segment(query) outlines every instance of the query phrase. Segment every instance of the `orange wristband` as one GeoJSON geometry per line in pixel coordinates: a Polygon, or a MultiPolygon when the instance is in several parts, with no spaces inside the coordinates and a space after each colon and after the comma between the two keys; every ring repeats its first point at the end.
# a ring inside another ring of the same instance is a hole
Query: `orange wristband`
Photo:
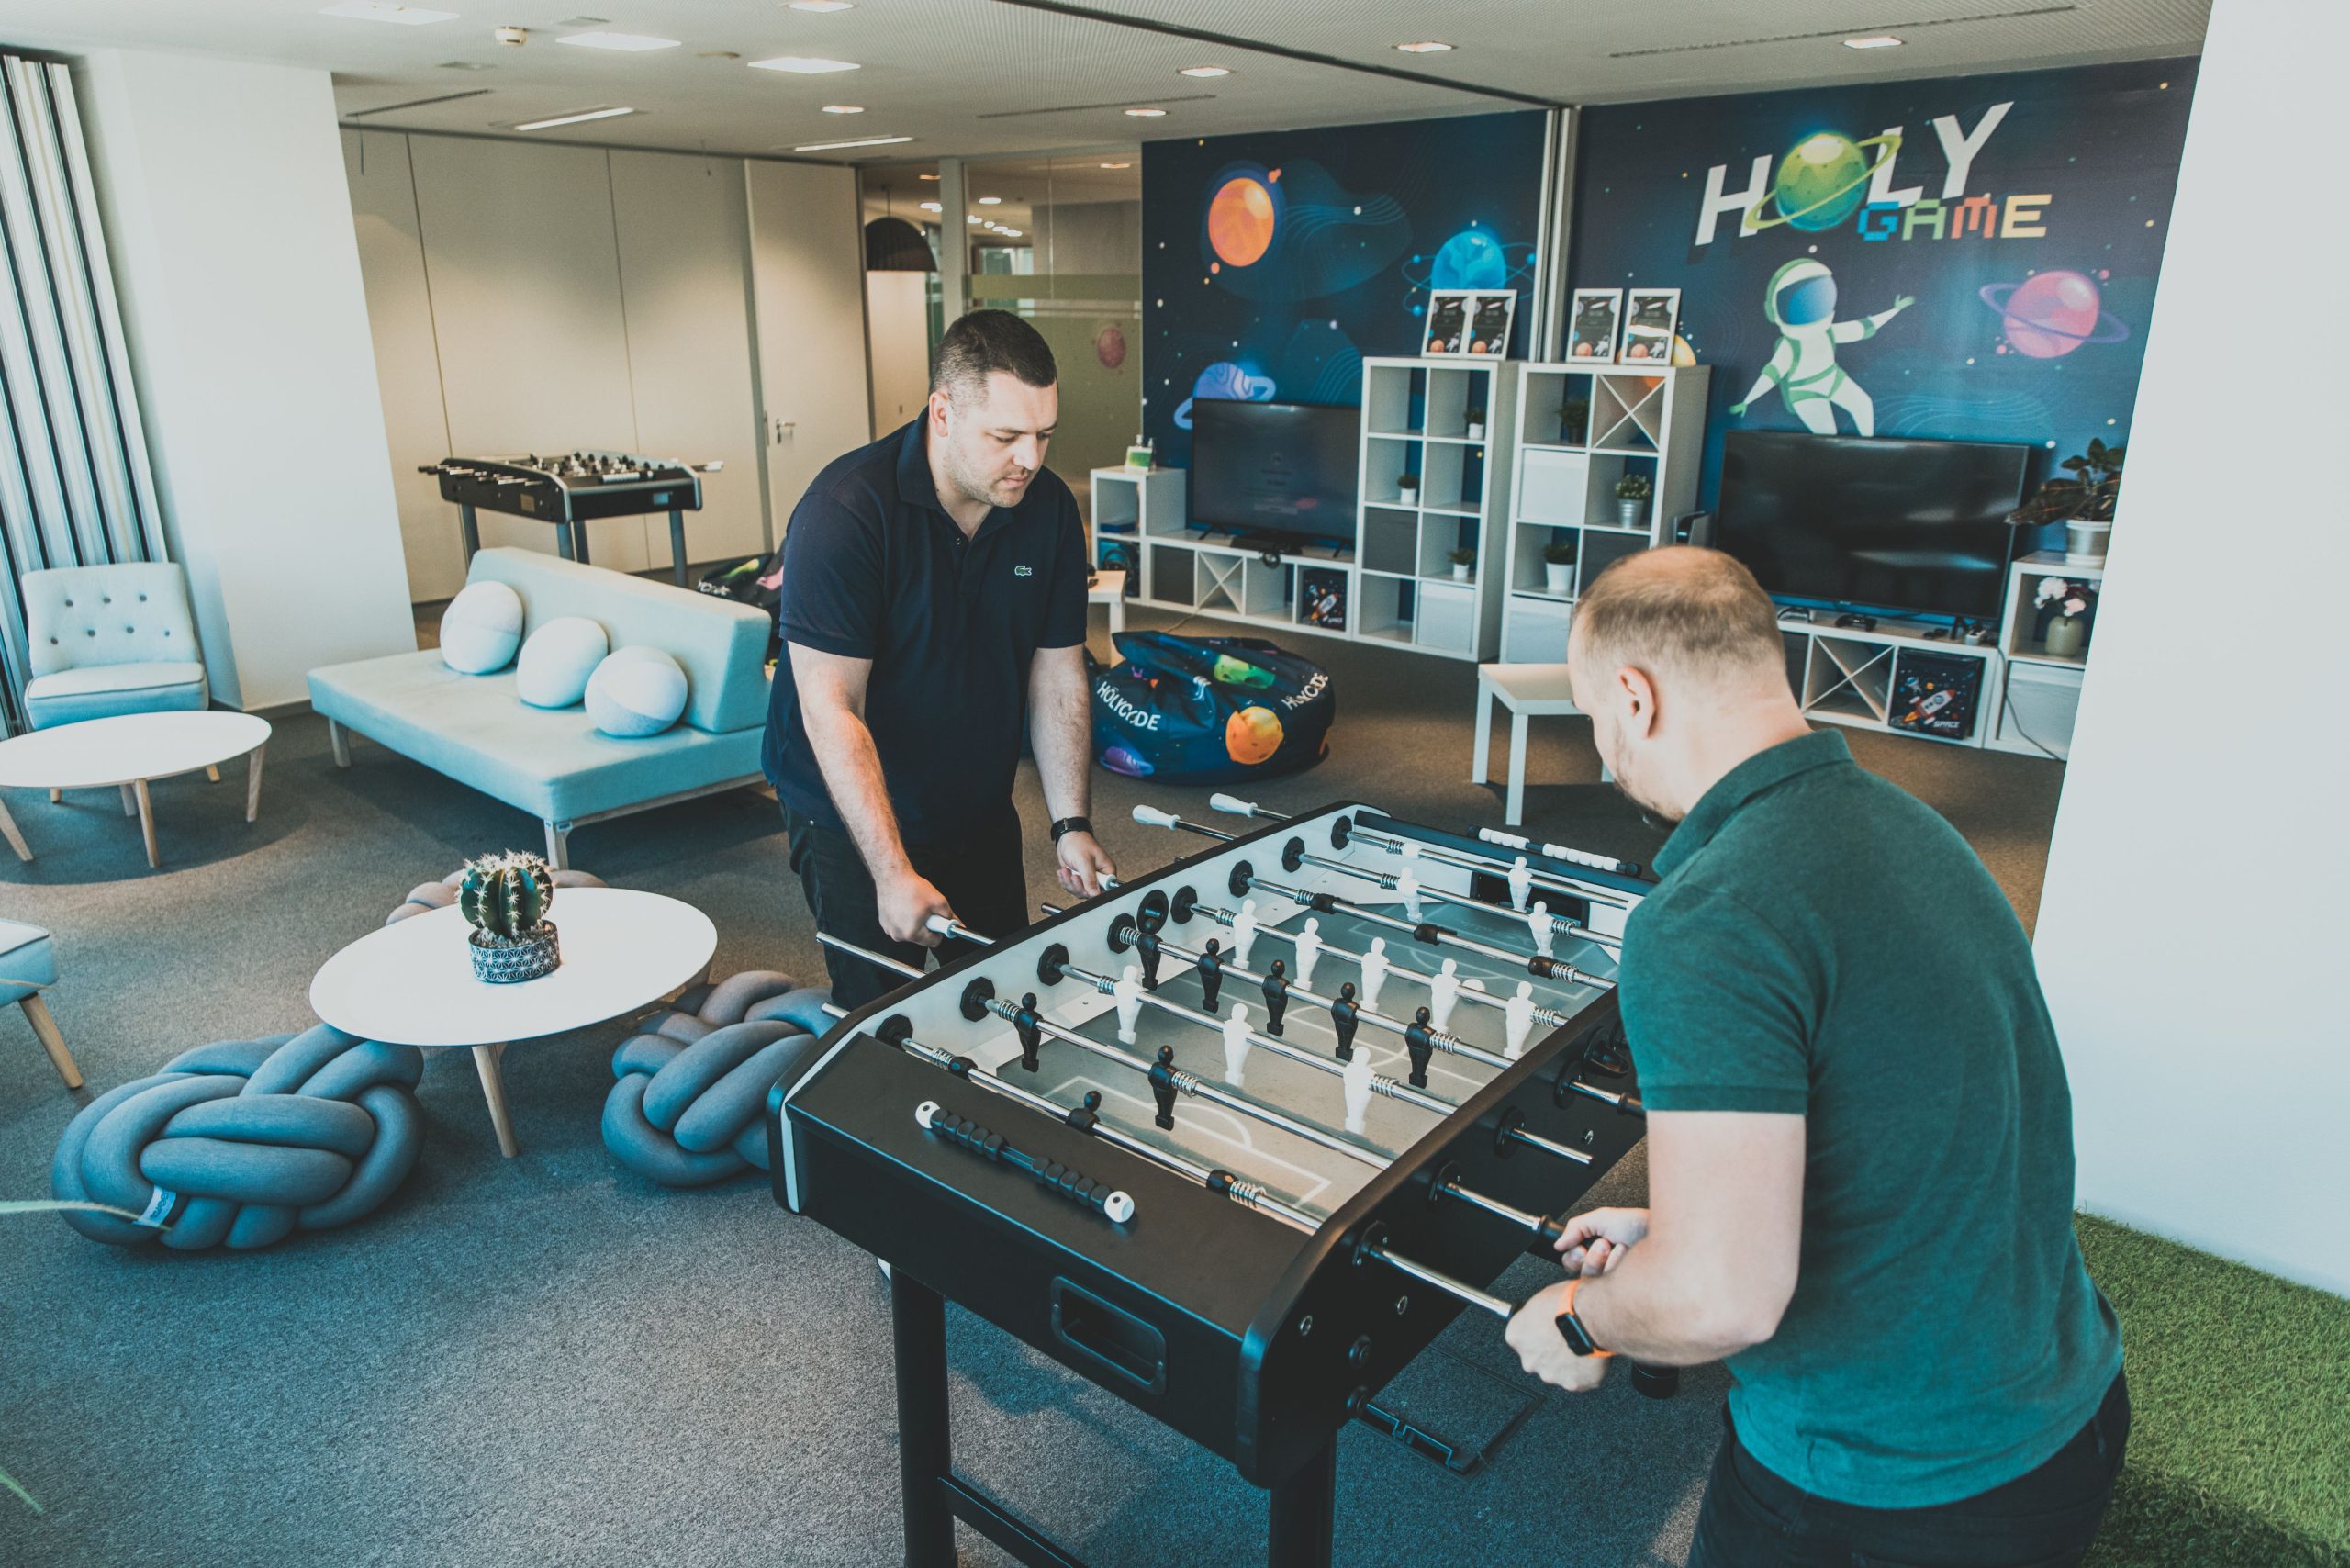
{"type": "MultiPolygon", "coordinates": [[[[1568,1282],[1566,1291],[1561,1300],[1561,1315],[1572,1314],[1574,1309],[1574,1300],[1583,1278],[1579,1277],[1568,1282]]],[[[1616,1353],[1612,1350],[1597,1348],[1595,1340],[1595,1348],[1590,1353],[1591,1357],[1600,1359],[1612,1358],[1616,1353]]],[[[1587,1327],[1584,1331],[1588,1338],[1587,1327]]]]}

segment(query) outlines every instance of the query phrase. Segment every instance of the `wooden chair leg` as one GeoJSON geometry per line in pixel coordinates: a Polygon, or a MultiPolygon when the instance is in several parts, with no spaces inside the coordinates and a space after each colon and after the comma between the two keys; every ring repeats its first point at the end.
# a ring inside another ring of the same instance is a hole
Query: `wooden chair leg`
{"type": "Polygon", "coordinates": [[[5,836],[6,841],[22,861],[29,862],[33,857],[26,841],[4,804],[0,804],[0,836],[5,836]]]}
{"type": "Polygon", "coordinates": [[[217,765],[208,765],[206,769],[208,781],[215,783],[220,782],[221,776],[217,765]]]}
{"type": "Polygon", "coordinates": [[[83,1088],[84,1080],[40,995],[35,991],[20,1000],[19,1005],[67,1088],[73,1090],[83,1088]]]}
{"type": "Polygon", "coordinates": [[[338,767],[348,768],[352,764],[348,735],[338,722],[330,719],[329,723],[330,737],[333,758],[338,767]]]}
{"type": "Polygon", "coordinates": [[[52,787],[49,791],[49,798],[51,803],[60,803],[62,800],[62,790],[52,787]]]}

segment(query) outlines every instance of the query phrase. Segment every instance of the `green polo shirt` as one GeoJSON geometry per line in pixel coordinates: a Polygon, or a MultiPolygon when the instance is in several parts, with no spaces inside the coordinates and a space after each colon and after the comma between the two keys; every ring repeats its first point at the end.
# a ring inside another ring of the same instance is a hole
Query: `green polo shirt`
{"type": "Polygon", "coordinates": [[[1807,1147],[1798,1282],[1774,1338],[1729,1360],[1738,1437],[1769,1470],[1807,1492],[1875,1508],[1926,1506],[1966,1498],[2024,1474],[2049,1458],[2091,1418],[2121,1362],[2117,1319],[2087,1274],[2073,1227],[2075,1170],[2069,1089],[2027,938],[2007,901],[1972,849],[1937,812],[1853,763],[1842,736],[1827,731],[1785,743],[1746,760],[1707,792],[1654,859],[1662,880],[1628,918],[1618,993],[1646,1105],[1656,1112],[1747,1111],[1805,1115],[1807,1147]]]}

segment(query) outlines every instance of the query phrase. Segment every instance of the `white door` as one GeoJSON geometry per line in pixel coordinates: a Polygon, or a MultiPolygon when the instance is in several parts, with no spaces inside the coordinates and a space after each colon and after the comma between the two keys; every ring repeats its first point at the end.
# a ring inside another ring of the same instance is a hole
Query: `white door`
{"type": "Polygon", "coordinates": [[[755,307],[768,488],[778,536],[812,479],[831,461],[872,440],[856,176],[851,169],[746,161],[755,307]]]}

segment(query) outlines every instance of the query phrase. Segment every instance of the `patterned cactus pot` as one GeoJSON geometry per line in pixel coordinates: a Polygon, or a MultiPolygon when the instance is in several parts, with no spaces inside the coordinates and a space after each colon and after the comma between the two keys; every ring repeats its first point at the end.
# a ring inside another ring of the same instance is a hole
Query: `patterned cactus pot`
{"type": "Polygon", "coordinates": [[[509,937],[477,928],[469,935],[472,965],[478,980],[491,983],[509,983],[533,980],[552,973],[561,963],[556,926],[551,922],[543,922],[527,935],[509,937]]]}

